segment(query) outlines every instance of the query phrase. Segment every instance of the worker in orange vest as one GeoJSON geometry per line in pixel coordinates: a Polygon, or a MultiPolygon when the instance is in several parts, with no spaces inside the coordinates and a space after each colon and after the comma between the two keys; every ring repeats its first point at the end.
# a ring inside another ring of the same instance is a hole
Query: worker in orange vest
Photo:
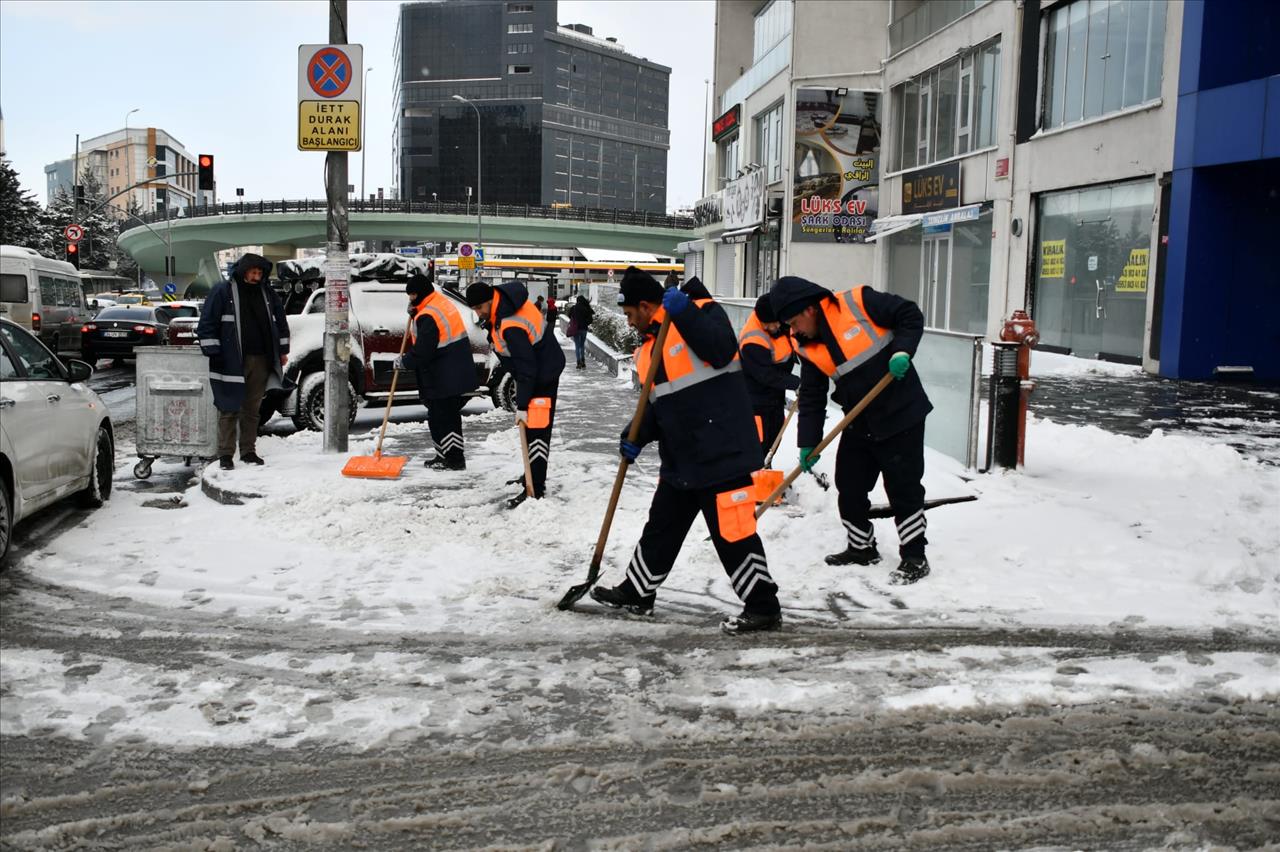
{"type": "Polygon", "coordinates": [[[645,337],[635,354],[637,371],[645,376],[654,357],[660,362],[637,440],[631,444],[624,429],[619,453],[633,463],[645,445],[658,440],[660,461],[659,480],[646,523],[622,582],[613,588],[594,586],[591,596],[608,607],[651,616],[657,590],[668,575],[696,516],[701,513],[734,591],[745,605],[742,613],[725,618],[720,627],[730,634],[776,629],[782,624],[776,585],[769,572],[763,545],[756,531],[752,472],[761,468],[762,456],[752,422],[734,331],[722,307],[709,299],[692,299],[678,288],[666,289],[654,277],[631,266],[622,279],[618,300],[630,325],[645,337]],[[662,321],[667,313],[672,317],[662,353],[652,350],[662,321]]]}
{"type": "MultiPolygon", "coordinates": [[[[516,381],[516,425],[525,425],[535,500],[544,496],[552,430],[559,378],[566,364],[565,356],[550,325],[530,300],[524,283],[514,280],[494,287],[482,281],[471,284],[466,290],[466,300],[488,330],[491,346],[501,362],[516,381]],[[535,400],[546,407],[540,414],[544,425],[530,424],[529,410],[531,402],[535,400]]],[[[522,484],[521,490],[509,503],[513,508],[526,498],[522,476],[510,482],[522,484]]]]}
{"type": "Polygon", "coordinates": [[[763,451],[767,454],[783,425],[786,404],[785,391],[798,389],[801,381],[794,371],[797,357],[788,329],[780,323],[772,308],[768,293],[759,297],[739,337],[740,353],[757,428],[763,451]]]}
{"type": "Polygon", "coordinates": [[[406,284],[413,324],[410,332],[412,345],[395,363],[400,370],[413,371],[420,400],[427,409],[429,426],[436,457],[425,462],[426,467],[437,469],[462,470],[466,468],[461,413],[467,394],[479,385],[467,331],[460,312],[451,299],[434,287],[434,272],[427,275],[414,274],[406,284]]]}
{"type": "Polygon", "coordinates": [[[916,303],[860,285],[837,294],[799,276],[780,277],[769,293],[775,314],[793,329],[802,363],[798,410],[798,439],[801,467],[808,472],[819,459],[812,453],[823,434],[828,389],[834,380],[832,399],[848,412],[889,372],[896,378],[841,434],[837,451],[835,479],[839,495],[839,512],[847,537],[847,549],[825,557],[829,565],[869,565],[881,561],[869,515],[869,494],[881,475],[896,522],[901,562],[888,579],[895,584],[916,583],[931,571],[926,555],[923,473],[925,418],[933,408],[911,363],[923,333],[924,318],[916,303]]]}

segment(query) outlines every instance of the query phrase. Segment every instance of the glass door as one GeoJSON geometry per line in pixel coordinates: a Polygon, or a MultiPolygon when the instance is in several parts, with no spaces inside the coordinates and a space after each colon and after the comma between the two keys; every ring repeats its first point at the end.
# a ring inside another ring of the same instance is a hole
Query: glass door
{"type": "Polygon", "coordinates": [[[926,327],[945,329],[949,327],[950,291],[951,236],[949,232],[944,234],[936,235],[925,234],[922,241],[921,262],[921,287],[919,305],[924,314],[926,327]]]}

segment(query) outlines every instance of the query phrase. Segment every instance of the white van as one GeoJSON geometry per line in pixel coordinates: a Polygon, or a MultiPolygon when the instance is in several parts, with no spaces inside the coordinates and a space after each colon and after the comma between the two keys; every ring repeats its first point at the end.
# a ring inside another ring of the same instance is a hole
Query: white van
{"type": "Polygon", "coordinates": [[[80,348],[81,325],[91,317],[85,302],[79,271],[70,263],[47,258],[30,248],[2,245],[0,249],[0,315],[34,332],[46,346],[55,351],[78,353],[80,348]]]}

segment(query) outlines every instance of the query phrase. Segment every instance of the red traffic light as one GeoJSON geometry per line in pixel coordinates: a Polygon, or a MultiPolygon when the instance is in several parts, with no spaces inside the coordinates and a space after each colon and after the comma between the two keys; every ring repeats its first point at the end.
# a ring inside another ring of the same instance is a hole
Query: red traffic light
{"type": "Polygon", "coordinates": [[[78,253],[78,246],[74,243],[69,243],[66,248],[67,254],[74,254],[78,253]]]}
{"type": "Polygon", "coordinates": [[[213,157],[209,155],[199,155],[199,166],[206,168],[211,167],[213,163],[213,157]]]}
{"type": "Polygon", "coordinates": [[[214,156],[207,154],[200,154],[197,159],[198,169],[198,189],[208,191],[214,190],[214,156]]]}

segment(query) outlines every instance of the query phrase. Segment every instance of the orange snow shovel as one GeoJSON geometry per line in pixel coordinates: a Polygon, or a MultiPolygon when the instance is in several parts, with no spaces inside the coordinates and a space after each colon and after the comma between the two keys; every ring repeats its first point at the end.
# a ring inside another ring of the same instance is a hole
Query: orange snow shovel
{"type": "MultiPolygon", "coordinates": [[[[373,456],[356,456],[351,458],[343,468],[342,473],[346,477],[393,479],[398,478],[408,460],[407,456],[391,457],[383,457],[381,452],[398,379],[399,368],[395,366],[384,418],[373,456]]],[[[414,320],[410,318],[405,331],[399,353],[400,357],[404,354],[414,320]]]]}
{"type": "Polygon", "coordinates": [[[757,502],[763,502],[783,480],[783,473],[779,470],[771,469],[771,463],[780,445],[787,428],[797,410],[799,399],[798,395],[789,408],[785,419],[764,461],[763,468],[752,473],[752,477],[755,490],[755,498],[757,502]]]}
{"type": "MultiPolygon", "coordinates": [[[[893,374],[888,373],[837,423],[814,449],[813,455],[818,455],[839,436],[842,431],[893,381],[893,374]]],[[[783,491],[793,483],[804,471],[798,464],[787,476],[761,503],[755,511],[755,518],[759,518],[773,505],[778,501],[783,491]]]]}
{"type": "MultiPolygon", "coordinates": [[[[570,588],[556,606],[561,610],[570,610],[588,591],[598,579],[608,535],[620,496],[621,489],[630,463],[625,458],[620,461],[613,488],[586,580],[570,588]]],[[[634,444],[637,440],[662,355],[671,319],[669,312],[662,320],[652,352],[652,356],[628,434],[628,441],[634,444]]]]}

